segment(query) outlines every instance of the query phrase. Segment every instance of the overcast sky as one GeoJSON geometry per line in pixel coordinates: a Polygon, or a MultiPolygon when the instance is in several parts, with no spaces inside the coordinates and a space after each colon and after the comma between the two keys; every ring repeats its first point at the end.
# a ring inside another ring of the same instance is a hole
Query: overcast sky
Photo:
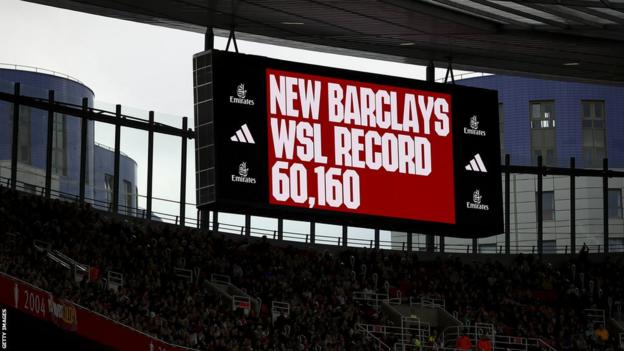
{"type": "MultiPolygon", "coordinates": [[[[0,47],[0,62],[41,67],[73,76],[89,86],[95,93],[96,105],[111,107],[115,104],[123,104],[125,113],[147,118],[146,110],[157,111],[157,120],[181,127],[181,116],[188,116],[192,124],[193,99],[192,82],[192,55],[203,50],[204,37],[200,34],[86,14],[14,0],[0,0],[0,47]]],[[[424,79],[425,67],[419,66],[326,54],[242,41],[238,40],[239,52],[309,63],[419,79],[424,79]]],[[[176,200],[179,195],[179,177],[180,147],[177,138],[157,137],[155,149],[155,165],[154,196],[176,200]]],[[[122,151],[136,160],[139,166],[139,194],[145,194],[146,134],[123,129],[122,134],[122,151]]],[[[192,142],[189,147],[187,200],[194,203],[194,147],[192,142]]],[[[96,141],[113,146],[113,128],[96,125],[96,141]]],[[[177,212],[177,207],[160,202],[153,205],[162,211],[177,212]]],[[[215,44],[216,49],[224,49],[227,39],[216,37],[215,44]]],[[[187,211],[194,215],[190,206],[187,211]]]]}

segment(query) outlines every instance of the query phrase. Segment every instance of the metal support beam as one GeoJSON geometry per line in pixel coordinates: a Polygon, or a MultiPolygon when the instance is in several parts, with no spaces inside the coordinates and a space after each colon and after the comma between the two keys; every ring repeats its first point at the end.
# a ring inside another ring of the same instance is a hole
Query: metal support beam
{"type": "Polygon", "coordinates": [[[575,179],[574,172],[575,166],[575,158],[571,156],[570,161],[570,169],[572,170],[572,174],[570,177],[570,232],[571,254],[576,254],[576,216],[575,179]]]}
{"type": "Polygon", "coordinates": [[[433,61],[431,59],[428,64],[426,68],[426,81],[429,82],[434,82],[435,80],[435,66],[433,61]]]}
{"type": "Polygon", "coordinates": [[[452,64],[452,58],[449,57],[448,60],[448,65],[445,77],[444,83],[446,84],[448,81],[449,76],[450,74],[452,84],[455,84],[454,74],[452,64]]]}
{"type": "Polygon", "coordinates": [[[478,253],[478,239],[476,238],[472,238],[472,253],[474,254],[478,253]]]}
{"type": "Polygon", "coordinates": [[[344,225],[342,227],[342,246],[346,247],[348,243],[348,226],[344,225]]]}
{"type": "Polygon", "coordinates": [[[550,25],[559,28],[564,29],[567,27],[566,23],[561,22],[542,17],[542,16],[517,9],[500,4],[486,0],[471,0],[474,2],[499,10],[519,16],[524,18],[528,18],[541,23],[550,25]]]}
{"type": "Polygon", "coordinates": [[[542,256],[543,252],[543,187],[542,180],[543,171],[542,160],[542,156],[540,155],[537,160],[538,164],[537,185],[537,189],[536,200],[537,204],[536,208],[537,224],[537,239],[538,255],[542,256]]]}
{"type": "Polygon", "coordinates": [[[230,30],[230,31],[225,51],[229,51],[230,43],[232,42],[234,46],[235,52],[238,53],[238,49],[235,34],[235,29],[233,26],[230,30]]]}
{"type": "Polygon", "coordinates": [[[310,243],[313,244],[315,243],[315,231],[316,227],[315,222],[311,221],[310,224],[310,243]]]}
{"type": "Polygon", "coordinates": [[[380,230],[376,228],[375,230],[374,228],[374,247],[375,249],[379,249],[380,247],[380,230]]]}
{"type": "MultiPolygon", "coordinates": [[[[183,137],[181,139],[181,158],[180,181],[180,226],[185,226],[186,200],[186,184],[187,162],[187,138],[183,137]]],[[[183,116],[182,121],[182,129],[187,131],[188,127],[188,118],[183,116]]]]}
{"type": "Polygon", "coordinates": [[[278,218],[278,240],[281,241],[283,240],[283,220],[282,218],[278,218]]]}
{"type": "Polygon", "coordinates": [[[409,232],[407,232],[406,240],[407,242],[407,251],[412,251],[413,233],[409,232]]]}
{"type": "Polygon", "coordinates": [[[50,199],[51,191],[52,165],[52,161],[53,153],[52,154],[53,143],[54,114],[52,108],[53,103],[54,105],[55,94],[54,90],[48,90],[48,101],[51,107],[48,109],[47,122],[47,127],[46,150],[46,164],[45,187],[45,197],[50,199]]]}
{"type": "Polygon", "coordinates": [[[210,211],[205,209],[201,209],[203,210],[199,210],[199,214],[200,226],[201,229],[209,229],[209,221],[210,211]]]}
{"type": "MultiPolygon", "coordinates": [[[[590,7],[579,6],[574,8],[574,10],[583,12],[593,16],[599,17],[620,24],[624,24],[624,17],[620,17],[596,10],[590,7]]],[[[612,11],[616,11],[618,10],[614,10],[612,11]]]]}
{"type": "Polygon", "coordinates": [[[81,122],[80,157],[80,163],[79,186],[79,201],[81,204],[85,202],[85,197],[86,175],[87,167],[88,133],[88,120],[86,117],[89,110],[89,105],[88,98],[84,97],[82,100],[82,108],[80,116],[82,116],[81,122]]]}
{"type": "Polygon", "coordinates": [[[458,12],[470,13],[476,15],[494,20],[521,28],[530,28],[530,25],[524,22],[512,19],[507,16],[498,15],[491,12],[478,9],[468,2],[460,2],[448,0],[434,0],[439,3],[455,9],[460,10],[458,12]]]}
{"type": "Polygon", "coordinates": [[[439,251],[440,253],[444,253],[445,251],[445,237],[444,235],[440,235],[439,238],[440,242],[439,243],[439,251]]]}
{"type": "MultiPolygon", "coordinates": [[[[153,185],[153,164],[154,142],[154,133],[151,127],[148,131],[148,135],[147,170],[147,183],[146,212],[146,216],[148,220],[152,220],[152,207],[153,185]]],[[[149,111],[149,122],[150,128],[154,123],[154,111],[149,111]]],[[[210,221],[206,221],[207,224],[210,221]]]]}
{"type": "Polygon", "coordinates": [[[246,214],[245,217],[245,236],[250,236],[251,234],[251,216],[250,214],[246,214]]]}
{"type": "Polygon", "coordinates": [[[212,50],[214,47],[214,35],[213,28],[209,26],[209,27],[206,28],[206,31],[204,37],[204,49],[205,51],[212,50]]]}
{"type": "Polygon", "coordinates": [[[539,11],[551,14],[557,17],[562,18],[579,23],[580,25],[597,28],[601,28],[602,24],[591,20],[583,18],[582,16],[576,15],[570,12],[564,11],[560,11],[557,7],[539,4],[523,3],[522,5],[535,9],[539,11]]]}
{"type": "MultiPolygon", "coordinates": [[[[19,131],[20,109],[20,105],[16,100],[13,104],[12,134],[11,164],[11,189],[16,190],[17,178],[18,149],[19,141],[19,131]]],[[[17,99],[20,95],[20,83],[14,83],[14,97],[17,99]]]]}
{"type": "MultiPolygon", "coordinates": [[[[113,180],[112,213],[117,214],[119,210],[119,199],[120,169],[120,137],[121,128],[118,123],[115,127],[114,152],[114,169],[113,180]]],[[[116,107],[116,119],[122,119],[121,110],[121,105],[117,104],[116,107]]]]}
{"type": "Polygon", "coordinates": [[[603,239],[604,253],[609,253],[609,227],[608,204],[608,159],[604,158],[603,161],[603,175],[602,179],[603,187],[603,227],[604,235],[603,239]]]}
{"type": "MultiPolygon", "coordinates": [[[[435,80],[435,66],[433,61],[431,60],[427,66],[426,73],[426,81],[429,82],[433,83],[435,80]]],[[[433,235],[431,234],[427,234],[426,237],[426,248],[427,252],[433,252],[434,250],[434,242],[435,240],[433,235]]]]}
{"type": "MultiPolygon", "coordinates": [[[[95,122],[100,122],[112,125],[122,125],[120,126],[141,130],[152,130],[157,133],[174,136],[184,136],[190,139],[194,139],[195,135],[194,130],[189,130],[183,131],[182,129],[159,123],[150,126],[147,120],[143,120],[139,118],[125,118],[120,120],[107,111],[90,108],[85,112],[79,107],[75,105],[57,102],[53,108],[55,113],[81,118],[86,118],[95,122]]],[[[11,93],[0,92],[0,101],[5,101],[12,103],[30,107],[35,109],[48,110],[49,106],[47,99],[42,99],[33,97],[17,96],[11,93]]]]}
{"type": "Polygon", "coordinates": [[[505,158],[505,172],[504,170],[505,178],[505,187],[504,185],[505,196],[504,222],[505,228],[505,253],[510,254],[510,202],[510,197],[511,193],[510,188],[510,174],[509,170],[510,160],[510,155],[506,153],[505,158]]]}
{"type": "Polygon", "coordinates": [[[426,237],[426,251],[430,253],[433,253],[435,250],[435,239],[433,235],[427,234],[426,237]]]}
{"type": "MultiPolygon", "coordinates": [[[[543,167],[542,170],[546,169],[551,176],[557,175],[561,175],[568,176],[573,175],[577,177],[601,177],[604,175],[604,171],[601,169],[583,169],[577,168],[572,171],[568,168],[552,167],[543,167]]],[[[538,168],[534,166],[530,166],[510,165],[508,170],[512,173],[531,174],[538,175],[538,168]]],[[[614,170],[607,170],[607,177],[624,177],[624,171],[614,170]]],[[[505,171],[505,166],[501,165],[503,171],[505,171]]]]}
{"type": "Polygon", "coordinates": [[[219,222],[218,215],[218,211],[213,211],[213,228],[212,226],[213,233],[217,233],[219,229],[219,222]]]}

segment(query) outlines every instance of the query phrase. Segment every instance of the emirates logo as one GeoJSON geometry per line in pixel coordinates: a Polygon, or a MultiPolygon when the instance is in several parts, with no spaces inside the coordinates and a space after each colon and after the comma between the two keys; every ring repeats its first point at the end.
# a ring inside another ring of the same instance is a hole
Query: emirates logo
{"type": "Polygon", "coordinates": [[[248,90],[246,89],[245,88],[245,83],[241,83],[237,85],[236,90],[235,92],[236,96],[229,96],[229,101],[230,103],[243,105],[254,106],[256,102],[252,99],[247,98],[247,94],[248,90]]]}
{"type": "Polygon", "coordinates": [[[242,83],[237,86],[237,96],[241,99],[245,99],[247,91],[246,89],[245,91],[245,87],[244,83],[242,83]]]}
{"type": "Polygon", "coordinates": [[[249,169],[246,165],[246,162],[242,162],[239,166],[238,172],[241,177],[247,177],[248,175],[249,169]]]}

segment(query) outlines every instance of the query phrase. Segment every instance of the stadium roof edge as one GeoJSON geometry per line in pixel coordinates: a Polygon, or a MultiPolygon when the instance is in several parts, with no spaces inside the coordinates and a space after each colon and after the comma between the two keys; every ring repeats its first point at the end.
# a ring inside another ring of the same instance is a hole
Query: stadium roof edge
{"type": "Polygon", "coordinates": [[[31,2],[99,15],[202,33],[210,22],[216,34],[224,37],[235,23],[238,39],[309,50],[423,65],[433,60],[437,67],[445,68],[450,58],[457,69],[606,84],[624,85],[624,4],[609,2],[609,6],[599,1],[574,0],[561,7],[556,0],[511,0],[503,3],[489,0],[458,1],[454,0],[385,0],[381,1],[367,0],[262,0],[229,1],[175,0],[26,0],[31,2]]]}

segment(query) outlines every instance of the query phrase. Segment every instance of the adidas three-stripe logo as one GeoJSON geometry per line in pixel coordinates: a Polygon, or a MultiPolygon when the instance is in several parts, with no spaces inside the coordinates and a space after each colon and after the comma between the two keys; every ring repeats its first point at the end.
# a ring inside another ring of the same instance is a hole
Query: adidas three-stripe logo
{"type": "Polygon", "coordinates": [[[255,142],[253,138],[249,129],[246,124],[243,124],[240,129],[236,131],[235,135],[233,135],[230,139],[235,142],[237,142],[255,144],[255,142]]]}
{"type": "Polygon", "coordinates": [[[487,173],[487,170],[479,154],[477,153],[469,163],[469,164],[465,166],[465,169],[469,171],[473,171],[478,172],[487,173]]]}

